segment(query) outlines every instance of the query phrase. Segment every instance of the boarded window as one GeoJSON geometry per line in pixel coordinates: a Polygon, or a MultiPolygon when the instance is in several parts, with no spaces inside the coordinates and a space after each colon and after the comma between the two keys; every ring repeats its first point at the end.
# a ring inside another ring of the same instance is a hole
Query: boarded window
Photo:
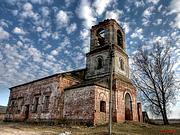
{"type": "Polygon", "coordinates": [[[48,111],[50,102],[50,96],[45,96],[44,109],[44,111],[48,111]]]}
{"type": "Polygon", "coordinates": [[[18,113],[20,113],[22,109],[24,103],[23,100],[24,102],[23,98],[19,98],[18,101],[18,113]]]}
{"type": "Polygon", "coordinates": [[[106,102],[104,101],[100,101],[100,112],[106,112],[106,102]]]}

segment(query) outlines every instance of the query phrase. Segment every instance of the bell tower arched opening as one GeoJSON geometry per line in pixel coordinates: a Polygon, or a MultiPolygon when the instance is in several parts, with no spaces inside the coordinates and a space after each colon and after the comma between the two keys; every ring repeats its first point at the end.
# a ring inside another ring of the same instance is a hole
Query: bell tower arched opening
{"type": "Polygon", "coordinates": [[[120,30],[117,30],[117,45],[121,47],[123,49],[124,49],[123,44],[123,38],[122,34],[120,30]]]}

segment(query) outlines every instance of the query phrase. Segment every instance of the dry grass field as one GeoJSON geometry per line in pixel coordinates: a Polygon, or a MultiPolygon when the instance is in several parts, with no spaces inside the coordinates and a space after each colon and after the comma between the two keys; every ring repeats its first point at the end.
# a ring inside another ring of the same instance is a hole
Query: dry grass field
{"type": "MultiPolygon", "coordinates": [[[[46,125],[21,123],[3,122],[1,120],[0,125],[0,135],[107,135],[107,125],[104,125],[96,127],[74,126],[59,126],[61,125],[50,126],[46,125]],[[67,134],[64,133],[66,132],[67,134]]],[[[128,122],[124,123],[114,123],[113,126],[113,135],[170,135],[180,135],[180,124],[164,126],[162,125],[157,125],[143,124],[131,122],[128,122]]]]}

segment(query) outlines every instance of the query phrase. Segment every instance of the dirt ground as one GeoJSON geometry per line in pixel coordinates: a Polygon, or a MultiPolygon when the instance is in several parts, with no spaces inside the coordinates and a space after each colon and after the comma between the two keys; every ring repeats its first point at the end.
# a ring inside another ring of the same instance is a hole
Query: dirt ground
{"type": "MultiPolygon", "coordinates": [[[[22,123],[4,122],[0,121],[0,135],[107,135],[108,127],[107,125],[104,125],[96,127],[76,126],[60,126],[62,125],[50,126],[46,125],[22,123]]],[[[157,125],[143,124],[131,122],[128,122],[124,123],[114,123],[113,126],[113,134],[116,135],[170,135],[180,135],[180,124],[176,124],[165,126],[161,125],[157,125]]]]}

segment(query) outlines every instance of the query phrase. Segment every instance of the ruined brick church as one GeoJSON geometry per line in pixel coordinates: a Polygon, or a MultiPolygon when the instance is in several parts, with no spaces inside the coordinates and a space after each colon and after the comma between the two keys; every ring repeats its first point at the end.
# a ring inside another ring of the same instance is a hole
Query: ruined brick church
{"type": "Polygon", "coordinates": [[[112,118],[114,122],[122,122],[126,120],[141,121],[142,119],[142,115],[141,104],[137,102],[136,90],[129,78],[129,69],[128,56],[126,52],[125,38],[125,34],[121,26],[113,19],[107,19],[91,28],[90,47],[90,52],[86,54],[86,68],[74,71],[62,73],[58,73],[53,75],[16,86],[10,88],[10,94],[7,111],[5,116],[5,120],[12,121],[59,121],[64,120],[72,122],[80,122],[91,123],[94,125],[108,123],[109,119],[109,99],[110,69],[112,68],[113,72],[112,103],[112,118]],[[111,54],[113,51],[113,57],[111,54]]]}

